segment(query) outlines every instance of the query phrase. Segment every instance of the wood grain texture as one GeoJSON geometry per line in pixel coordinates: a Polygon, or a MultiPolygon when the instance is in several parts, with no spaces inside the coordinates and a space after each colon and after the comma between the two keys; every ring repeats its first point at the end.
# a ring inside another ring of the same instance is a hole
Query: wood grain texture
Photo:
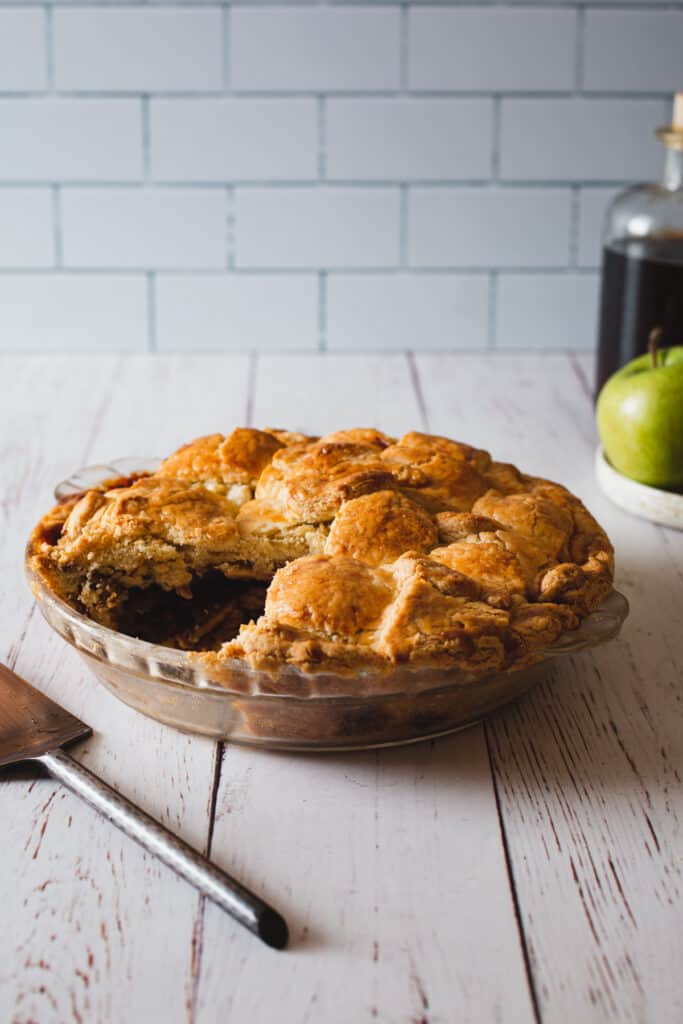
{"type": "Polygon", "coordinates": [[[579,494],[607,529],[617,550],[617,585],[629,598],[633,610],[620,639],[605,649],[558,662],[547,683],[487,725],[515,884],[543,1022],[571,1021],[678,1022],[683,1018],[681,856],[683,737],[681,608],[683,599],[683,542],[680,534],[628,517],[599,494],[592,475],[593,413],[587,385],[591,369],[586,359],[560,357],[420,358],[416,357],[432,428],[483,443],[504,459],[518,457],[525,468],[560,479],[579,494]],[[473,383],[469,389],[447,387],[459,372],[473,383]]]}
{"type": "MultiPolygon", "coordinates": [[[[292,925],[293,945],[285,958],[253,946],[246,947],[225,917],[208,906],[196,1010],[197,1024],[223,1019],[239,1021],[322,1021],[339,1024],[351,1021],[532,1021],[533,1014],[508,881],[488,757],[481,726],[450,739],[398,750],[319,757],[259,754],[227,745],[218,792],[212,850],[217,861],[281,904],[292,925]]],[[[260,357],[256,376],[254,423],[281,422],[316,433],[344,426],[375,425],[398,434],[423,422],[410,364],[403,356],[260,357]]]]}
{"type": "Polygon", "coordinates": [[[0,930],[0,1019],[3,1023],[265,1021],[500,1022],[674,1024],[683,1019],[681,910],[683,729],[682,668],[683,542],[679,534],[630,518],[603,499],[592,478],[591,362],[581,355],[276,355],[0,357],[0,657],[93,726],[96,735],[76,751],[85,764],[281,907],[290,919],[294,944],[286,955],[267,950],[51,781],[0,777],[3,926],[0,930]],[[618,584],[632,602],[632,614],[618,643],[556,664],[546,684],[487,724],[435,743],[365,754],[302,756],[262,753],[183,736],[131,712],[99,687],[80,661],[36,616],[22,578],[22,550],[29,528],[49,502],[53,483],[81,464],[128,454],[162,454],[194,435],[246,422],[322,431],[365,423],[396,433],[418,426],[487,447],[498,457],[569,484],[604,523],[618,550],[618,584]]]}
{"type": "MultiPolygon", "coordinates": [[[[95,731],[93,738],[75,749],[73,755],[201,850],[208,842],[216,754],[215,745],[207,740],[182,736],[130,711],[97,685],[76,654],[51,633],[38,614],[29,619],[22,634],[15,622],[25,621],[31,596],[21,580],[21,552],[30,526],[50,500],[53,482],[82,464],[137,453],[167,452],[190,435],[243,421],[246,411],[248,358],[231,356],[196,360],[139,358],[90,361],[42,359],[28,388],[9,389],[2,404],[2,438],[11,437],[15,411],[25,409],[27,393],[35,396],[38,432],[25,428],[36,449],[11,451],[2,464],[9,495],[15,494],[10,538],[2,549],[13,562],[12,589],[2,609],[16,601],[25,608],[21,618],[2,623],[2,641],[18,671],[90,724],[95,731]]],[[[28,786],[7,781],[0,786],[0,817],[12,825],[3,838],[3,868],[22,883],[8,892],[3,909],[14,925],[0,932],[0,1019],[16,1021],[143,1020],[185,1021],[192,1004],[197,941],[203,905],[195,893],[76,799],[47,780],[28,786]]]]}

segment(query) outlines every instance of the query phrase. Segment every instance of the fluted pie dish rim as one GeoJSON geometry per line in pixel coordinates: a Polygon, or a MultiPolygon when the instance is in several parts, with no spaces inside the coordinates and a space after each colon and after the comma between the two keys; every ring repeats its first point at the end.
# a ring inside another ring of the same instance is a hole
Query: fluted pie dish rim
{"type": "Polygon", "coordinates": [[[586,617],[577,629],[562,635],[535,663],[512,672],[496,672],[472,682],[459,670],[398,670],[378,676],[366,671],[356,675],[308,674],[288,665],[279,677],[235,661],[230,674],[214,680],[190,654],[130,637],[95,623],[54,594],[26,560],[26,574],[41,613],[51,628],[80,653],[101,683],[119,699],[146,716],[185,732],[267,749],[301,752],[339,752],[400,745],[443,736],[474,724],[518,698],[547,677],[555,660],[608,642],[618,635],[630,609],[622,593],[614,589],[600,608],[586,617]]]}
{"type": "MultiPolygon", "coordinates": [[[[393,696],[409,693],[415,694],[449,686],[475,686],[482,680],[494,675],[514,675],[524,672],[530,665],[517,670],[492,673],[475,680],[456,666],[449,669],[400,666],[389,672],[360,669],[352,675],[329,672],[308,673],[291,665],[285,665],[276,673],[255,669],[238,659],[231,659],[225,671],[214,672],[205,666],[191,653],[126,635],[100,624],[73,608],[50,588],[32,566],[30,544],[26,553],[25,574],[41,613],[52,628],[80,653],[165,684],[225,695],[243,696],[247,694],[268,699],[320,699],[324,701],[393,696]],[[294,680],[299,682],[287,688],[287,683],[294,680]],[[415,685],[405,686],[409,679],[415,685]]],[[[533,666],[605,643],[617,636],[630,611],[628,599],[614,588],[600,607],[586,617],[578,628],[561,634],[540,656],[533,666]]]]}
{"type": "MultiPolygon", "coordinates": [[[[354,749],[410,742],[462,728],[521,695],[546,674],[554,658],[603,643],[617,635],[629,611],[626,599],[613,588],[599,607],[586,615],[578,627],[565,631],[541,648],[525,666],[475,675],[456,666],[427,667],[403,663],[378,671],[376,666],[357,666],[353,672],[338,673],[323,666],[312,673],[289,663],[263,669],[253,667],[240,658],[222,658],[220,665],[206,663],[197,653],[175,649],[122,633],[94,620],[65,601],[36,567],[32,540],[26,550],[26,574],[41,611],[52,628],[78,650],[105,685],[122,700],[151,717],[184,730],[255,745],[298,750],[354,749]]],[[[129,458],[81,469],[56,486],[55,497],[61,502],[123,474],[155,473],[159,459],[129,458]]]]}
{"type": "Polygon", "coordinates": [[[320,438],[274,429],[237,428],[231,433],[202,436],[178,449],[151,472],[135,473],[125,459],[126,475],[98,483],[62,500],[41,518],[32,535],[34,567],[69,604],[101,624],[141,639],[195,651],[216,669],[236,658],[273,674],[289,663],[309,673],[391,672],[397,664],[447,669],[457,665],[475,678],[496,669],[513,670],[530,663],[565,630],[574,628],[605,599],[613,585],[613,551],[607,535],[580,500],[563,486],[494,460],[487,452],[440,436],[411,431],[398,440],[372,428],[341,430],[320,438]]]}

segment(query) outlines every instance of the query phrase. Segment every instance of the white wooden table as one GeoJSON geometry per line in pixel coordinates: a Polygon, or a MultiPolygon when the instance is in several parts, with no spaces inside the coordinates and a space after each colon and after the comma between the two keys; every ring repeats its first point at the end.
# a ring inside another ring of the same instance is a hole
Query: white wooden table
{"type": "Polygon", "coordinates": [[[0,357],[0,658],[93,726],[95,734],[75,756],[286,912],[293,940],[286,954],[269,950],[52,781],[0,780],[0,1022],[282,1023],[436,1022],[677,1022],[683,1020],[682,809],[683,731],[683,536],[627,517],[598,494],[592,472],[594,437],[587,359],[553,355],[396,355],[277,355],[0,357]],[[271,754],[181,735],[128,710],[100,687],[72,650],[52,634],[35,610],[22,578],[22,548],[31,525],[50,503],[54,483],[77,466],[127,454],[165,454],[185,439],[240,424],[279,425],[316,432],[363,423],[395,433],[418,427],[490,448],[496,456],[564,482],[584,499],[613,537],[618,554],[618,583],[633,608],[620,641],[561,663],[532,695],[484,724],[444,740],[380,752],[315,756],[271,754]]]}

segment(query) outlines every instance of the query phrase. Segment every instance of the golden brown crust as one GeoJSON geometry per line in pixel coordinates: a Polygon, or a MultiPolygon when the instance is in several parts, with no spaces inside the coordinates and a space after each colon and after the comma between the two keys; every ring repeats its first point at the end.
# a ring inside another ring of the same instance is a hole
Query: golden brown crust
{"type": "Polygon", "coordinates": [[[247,428],[238,428],[226,437],[220,434],[207,435],[183,446],[161,463],[157,472],[160,476],[183,480],[193,483],[201,483],[207,488],[226,495],[238,505],[253,497],[253,489],[264,468],[268,465],[276,451],[287,443],[278,439],[273,433],[247,428]]]}
{"type": "Polygon", "coordinates": [[[327,435],[322,439],[327,443],[345,443],[369,445],[378,449],[382,450],[396,443],[395,439],[373,428],[352,428],[336,431],[327,435]]]}
{"type": "Polygon", "coordinates": [[[501,524],[486,516],[468,513],[442,512],[436,514],[435,519],[439,536],[439,541],[444,544],[450,544],[468,537],[486,532],[495,532],[501,528],[501,524]]]}
{"type": "Polygon", "coordinates": [[[379,644],[381,650],[393,661],[418,661],[425,664],[443,664],[444,656],[482,671],[490,671],[502,667],[505,657],[503,638],[509,619],[506,612],[491,607],[481,600],[480,588],[475,581],[428,558],[406,555],[394,564],[396,596],[381,633],[379,644]]]}
{"type": "Polygon", "coordinates": [[[384,575],[354,558],[343,556],[316,555],[297,559],[277,572],[268,590],[265,608],[266,617],[283,625],[324,635],[354,638],[357,643],[368,630],[375,629],[391,597],[391,589],[384,575]]]}
{"type": "Polygon", "coordinates": [[[201,654],[214,668],[237,658],[274,673],[287,664],[309,672],[353,673],[361,669],[386,670],[398,664],[462,669],[472,680],[494,670],[518,668],[540,657],[562,630],[571,629],[603,601],[612,587],[613,551],[607,536],[577,497],[558,484],[525,475],[511,465],[492,461],[488,453],[445,438],[412,431],[398,441],[374,429],[356,428],[317,438],[281,430],[240,429],[197,439],[167,458],[154,475],[109,483],[63,502],[43,517],[33,536],[33,566],[55,591],[98,620],[114,626],[127,593],[137,593],[130,607],[148,607],[138,596],[151,587],[189,600],[208,573],[220,579],[270,580],[262,615],[258,615],[258,586],[247,601],[231,595],[233,611],[226,617],[213,602],[209,618],[193,623],[190,637],[216,636],[215,622],[233,622],[241,607],[255,618],[219,649],[201,654]]]}
{"type": "Polygon", "coordinates": [[[272,435],[284,446],[289,446],[296,444],[318,440],[317,437],[307,435],[300,432],[286,430],[278,428],[266,427],[265,432],[272,435]]]}
{"type": "Polygon", "coordinates": [[[489,488],[484,473],[492,461],[487,453],[445,438],[416,432],[412,432],[403,436],[399,442],[382,451],[382,459],[391,471],[403,492],[425,506],[431,513],[447,510],[470,511],[475,500],[489,488]]]}
{"type": "Polygon", "coordinates": [[[395,487],[392,475],[380,460],[380,453],[374,445],[343,441],[331,441],[324,438],[317,442],[292,446],[277,453],[260,477],[255,494],[256,498],[266,500],[289,520],[297,522],[322,523],[331,521],[344,501],[373,491],[395,487]]]}
{"type": "Polygon", "coordinates": [[[436,525],[424,509],[408,498],[395,491],[376,491],[343,503],[330,529],[325,549],[328,554],[347,554],[370,565],[378,565],[393,561],[408,550],[428,551],[435,546],[438,536],[436,525]]]}
{"type": "Polygon", "coordinates": [[[55,545],[40,544],[38,535],[33,535],[36,555],[53,580],[58,579],[64,596],[81,604],[94,617],[105,624],[113,624],[112,616],[128,590],[156,585],[164,590],[184,593],[194,577],[234,559],[239,549],[239,535],[230,504],[226,499],[199,486],[168,478],[153,476],[138,480],[130,486],[113,488],[105,492],[89,491],[66,508],[60,537],[55,545]]]}
{"type": "Polygon", "coordinates": [[[508,550],[497,533],[485,533],[457,541],[446,547],[433,550],[430,557],[476,581],[490,594],[496,596],[497,603],[501,603],[500,596],[516,594],[527,595],[530,589],[530,582],[521,563],[514,553],[508,550]]]}
{"type": "Polygon", "coordinates": [[[473,504],[473,513],[485,515],[499,522],[509,530],[533,540],[534,546],[542,550],[550,559],[559,560],[566,551],[567,541],[572,529],[573,523],[571,514],[566,507],[551,501],[542,495],[525,493],[502,496],[495,491],[489,491],[473,504]]]}
{"type": "Polygon", "coordinates": [[[329,530],[326,525],[291,522],[278,510],[263,500],[255,499],[242,505],[236,516],[236,524],[243,540],[256,551],[259,545],[271,544],[282,549],[282,561],[288,561],[310,553],[322,553],[329,530]]]}

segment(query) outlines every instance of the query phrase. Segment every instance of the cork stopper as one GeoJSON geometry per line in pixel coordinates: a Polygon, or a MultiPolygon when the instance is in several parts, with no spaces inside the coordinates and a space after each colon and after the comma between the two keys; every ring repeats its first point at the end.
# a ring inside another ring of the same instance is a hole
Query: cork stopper
{"type": "Polygon", "coordinates": [[[674,97],[671,128],[675,131],[679,130],[683,132],[683,91],[675,93],[674,97]]]}
{"type": "Polygon", "coordinates": [[[666,147],[683,150],[683,91],[679,91],[674,96],[671,124],[658,129],[656,133],[666,147]]]}

